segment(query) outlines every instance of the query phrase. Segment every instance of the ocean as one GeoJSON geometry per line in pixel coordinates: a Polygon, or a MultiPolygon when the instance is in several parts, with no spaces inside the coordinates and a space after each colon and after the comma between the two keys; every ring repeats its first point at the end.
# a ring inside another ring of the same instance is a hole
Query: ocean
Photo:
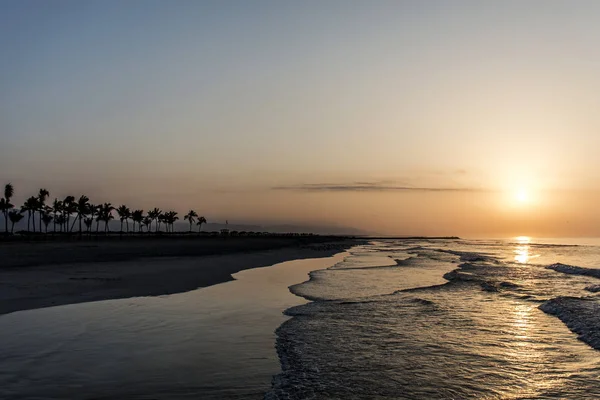
{"type": "Polygon", "coordinates": [[[285,311],[291,318],[277,330],[277,347],[283,370],[274,380],[268,399],[600,399],[600,353],[592,347],[600,348],[600,311],[597,292],[600,288],[600,248],[595,241],[551,240],[543,241],[522,237],[509,240],[384,240],[353,248],[343,261],[325,270],[312,272],[309,281],[292,287],[291,291],[314,301],[285,311]]]}
{"type": "Polygon", "coordinates": [[[0,316],[0,398],[7,399],[348,399],[600,399],[600,333],[600,269],[600,242],[593,240],[539,240],[523,237],[509,240],[378,240],[356,246],[334,257],[286,262],[272,267],[245,270],[235,275],[233,281],[180,294],[85,303],[18,312],[0,316]]]}

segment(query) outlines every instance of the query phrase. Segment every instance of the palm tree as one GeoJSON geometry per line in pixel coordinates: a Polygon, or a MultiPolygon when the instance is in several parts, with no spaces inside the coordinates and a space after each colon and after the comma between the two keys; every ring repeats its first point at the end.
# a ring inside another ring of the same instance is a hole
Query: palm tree
{"type": "Polygon", "coordinates": [[[52,223],[53,217],[48,213],[44,212],[41,217],[41,221],[44,223],[45,227],[45,233],[48,233],[48,226],[51,221],[52,223]]]}
{"type": "Polygon", "coordinates": [[[9,212],[15,206],[9,202],[14,193],[14,189],[13,184],[9,183],[4,186],[4,197],[0,201],[0,210],[4,213],[5,227],[5,232],[8,233],[8,220],[9,220],[8,216],[9,212]]]}
{"type": "Polygon", "coordinates": [[[105,232],[110,232],[109,225],[110,220],[114,220],[114,216],[112,215],[112,211],[116,209],[110,204],[112,203],[104,203],[101,207],[101,211],[100,213],[101,219],[105,224],[105,232]]]}
{"type": "Polygon", "coordinates": [[[162,213],[160,209],[156,208],[154,208],[154,209],[148,212],[148,216],[151,220],[156,222],[156,232],[158,232],[158,221],[159,217],[161,214],[162,213]]]}
{"type": "Polygon", "coordinates": [[[60,222],[61,218],[59,218],[60,214],[61,216],[63,211],[63,206],[62,201],[59,200],[55,198],[53,202],[52,203],[52,212],[54,215],[54,232],[56,232],[56,224],[60,222]]]}
{"type": "Polygon", "coordinates": [[[127,225],[127,232],[129,231],[128,222],[128,221],[131,216],[131,212],[129,208],[124,205],[121,205],[120,207],[116,209],[116,211],[119,216],[120,221],[121,225],[120,231],[123,232],[123,222],[126,221],[127,225]]]}
{"type": "Polygon", "coordinates": [[[174,230],[174,225],[175,221],[179,220],[179,218],[177,215],[178,213],[174,211],[168,211],[170,212],[166,212],[163,216],[163,220],[165,224],[166,230],[168,232],[173,232],[174,230]]]}
{"type": "Polygon", "coordinates": [[[49,195],[49,191],[47,189],[43,188],[41,190],[40,188],[37,198],[38,202],[39,222],[39,231],[41,234],[42,230],[42,220],[43,214],[45,211],[45,202],[49,195]]]}
{"type": "Polygon", "coordinates": [[[142,223],[146,228],[147,232],[150,232],[152,222],[152,218],[148,217],[150,216],[145,216],[142,221],[142,223]]]}
{"type": "Polygon", "coordinates": [[[22,215],[22,211],[18,210],[13,210],[8,213],[8,218],[10,219],[11,223],[11,233],[15,232],[14,231],[14,225],[23,219],[25,217],[22,215]]]}
{"type": "Polygon", "coordinates": [[[0,212],[1,210],[4,216],[5,226],[5,233],[8,234],[8,212],[15,206],[12,204],[4,198],[0,198],[0,212]]]}
{"type": "Polygon", "coordinates": [[[194,210],[191,210],[184,216],[184,220],[188,220],[189,222],[190,227],[189,232],[192,232],[192,225],[195,221],[195,218],[199,216],[198,215],[194,210]]]}
{"type": "Polygon", "coordinates": [[[33,216],[33,231],[35,234],[35,212],[37,211],[38,207],[38,200],[37,198],[32,196],[32,197],[28,198],[25,202],[21,208],[22,213],[23,212],[27,211],[28,215],[28,224],[27,229],[29,232],[30,228],[31,219],[33,216]]]}
{"type": "Polygon", "coordinates": [[[71,215],[77,212],[77,204],[75,201],[75,197],[73,196],[67,196],[63,201],[63,214],[65,217],[64,223],[66,224],[65,231],[67,232],[71,231],[69,229],[70,219],[71,215]]]}
{"type": "Polygon", "coordinates": [[[142,222],[144,218],[144,211],[142,210],[136,210],[132,212],[131,217],[133,221],[134,225],[133,229],[135,230],[135,223],[138,223],[140,233],[142,230],[142,222]]]}
{"type": "Polygon", "coordinates": [[[96,216],[95,220],[96,222],[96,233],[100,232],[99,231],[99,224],[101,220],[101,215],[102,205],[94,205],[90,204],[89,206],[91,219],[94,220],[94,216],[96,216]]]}
{"type": "Polygon", "coordinates": [[[93,218],[91,217],[89,217],[84,219],[84,223],[86,227],[86,230],[89,234],[91,231],[91,227],[93,222],[93,218]]]}
{"type": "Polygon", "coordinates": [[[197,224],[199,227],[199,234],[201,231],[201,227],[203,223],[207,223],[207,221],[204,216],[200,216],[198,219],[197,224]]]}
{"type": "Polygon", "coordinates": [[[74,226],[77,221],[79,221],[79,234],[82,234],[82,221],[84,217],[90,213],[90,209],[89,198],[83,194],[74,205],[73,209],[75,210],[76,214],[76,218],[71,226],[70,231],[72,231],[74,226]]]}
{"type": "Polygon", "coordinates": [[[12,184],[10,183],[9,183],[5,185],[4,192],[4,197],[8,202],[13,197],[14,193],[14,188],[12,184]]]}
{"type": "Polygon", "coordinates": [[[165,214],[161,212],[158,216],[157,219],[157,233],[158,231],[159,233],[161,224],[165,222],[165,214]]]}
{"type": "Polygon", "coordinates": [[[54,216],[55,224],[58,224],[61,232],[64,232],[64,228],[66,223],[66,216],[63,214],[59,214],[54,216]]]}

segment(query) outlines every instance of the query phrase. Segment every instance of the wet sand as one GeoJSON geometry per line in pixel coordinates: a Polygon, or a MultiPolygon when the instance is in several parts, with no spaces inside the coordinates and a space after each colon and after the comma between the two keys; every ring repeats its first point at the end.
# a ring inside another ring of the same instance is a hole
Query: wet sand
{"type": "Polygon", "coordinates": [[[231,275],[245,269],[271,265],[295,259],[327,257],[346,249],[357,242],[355,240],[316,238],[254,238],[150,239],[98,242],[7,244],[0,246],[0,314],[31,309],[93,301],[143,296],[152,296],[179,293],[232,280],[231,275]]]}
{"type": "Polygon", "coordinates": [[[279,359],[275,347],[275,330],[289,318],[282,313],[285,309],[308,302],[288,291],[288,286],[307,280],[309,272],[328,267],[342,260],[347,253],[340,253],[333,257],[290,261],[262,268],[244,270],[234,275],[234,281],[170,296],[142,297],[70,305],[18,312],[0,316],[0,340],[3,355],[0,359],[0,399],[11,399],[178,399],[262,399],[271,386],[272,377],[281,372],[279,359]]]}

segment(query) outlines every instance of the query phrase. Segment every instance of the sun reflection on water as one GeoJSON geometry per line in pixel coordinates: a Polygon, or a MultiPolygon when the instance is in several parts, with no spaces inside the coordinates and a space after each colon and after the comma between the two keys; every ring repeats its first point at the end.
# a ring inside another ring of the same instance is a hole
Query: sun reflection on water
{"type": "Polygon", "coordinates": [[[515,256],[514,258],[517,263],[525,264],[529,262],[530,256],[529,252],[530,248],[529,244],[531,243],[531,238],[526,236],[520,236],[515,238],[518,244],[514,250],[515,256]]]}
{"type": "Polygon", "coordinates": [[[531,306],[526,304],[516,304],[513,313],[513,325],[515,329],[515,337],[522,341],[517,344],[520,346],[526,346],[530,343],[525,342],[529,337],[528,332],[530,328],[531,318],[531,306]]]}

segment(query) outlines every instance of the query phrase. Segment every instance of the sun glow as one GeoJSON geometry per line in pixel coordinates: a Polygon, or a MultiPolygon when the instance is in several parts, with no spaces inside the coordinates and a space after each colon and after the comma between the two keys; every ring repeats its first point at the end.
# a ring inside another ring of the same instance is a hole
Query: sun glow
{"type": "Polygon", "coordinates": [[[515,193],[515,197],[517,201],[521,203],[525,203],[529,201],[530,197],[528,191],[525,189],[520,189],[515,193]]]}

